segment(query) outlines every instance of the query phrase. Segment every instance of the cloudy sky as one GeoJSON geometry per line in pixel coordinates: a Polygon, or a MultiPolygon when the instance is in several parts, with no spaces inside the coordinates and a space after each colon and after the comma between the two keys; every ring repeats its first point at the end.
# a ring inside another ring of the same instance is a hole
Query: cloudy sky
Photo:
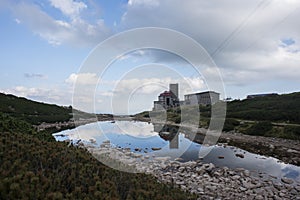
{"type": "MultiPolygon", "coordinates": [[[[170,52],[157,49],[141,49],[116,56],[101,76],[93,71],[89,72],[82,69],[91,54],[98,44],[125,31],[137,28],[152,27],[158,27],[177,31],[191,38],[202,46],[218,68],[224,89],[220,92],[222,97],[245,98],[247,94],[276,92],[285,93],[300,91],[300,0],[190,0],[84,0],[1,0],[0,5],[0,23],[1,27],[0,42],[1,74],[0,91],[26,97],[34,100],[63,105],[72,105],[75,100],[77,108],[89,111],[102,112],[133,113],[149,109],[159,93],[166,89],[169,83],[180,83],[181,99],[185,93],[214,89],[206,83],[206,77],[183,58],[170,52]],[[74,85],[81,90],[74,98],[74,85]],[[92,92],[94,99],[87,97],[92,92]]],[[[132,41],[123,40],[112,46],[117,49],[120,42],[123,46],[132,41]]],[[[178,44],[173,39],[173,44],[181,48],[182,44],[178,44]]],[[[195,50],[191,48],[189,54],[195,50]]]]}

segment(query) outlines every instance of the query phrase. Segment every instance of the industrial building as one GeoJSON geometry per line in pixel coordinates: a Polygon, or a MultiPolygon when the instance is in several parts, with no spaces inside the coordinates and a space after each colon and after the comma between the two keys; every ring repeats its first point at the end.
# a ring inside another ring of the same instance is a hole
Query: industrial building
{"type": "Polygon", "coordinates": [[[184,105],[210,105],[214,104],[220,100],[220,93],[219,93],[212,91],[208,91],[204,92],[196,93],[184,95],[184,105]]]}
{"type": "Polygon", "coordinates": [[[184,95],[184,101],[180,101],[179,98],[178,85],[177,83],[175,84],[170,84],[169,87],[169,91],[165,91],[160,94],[157,101],[154,101],[154,105],[153,110],[162,110],[177,107],[181,105],[210,105],[214,104],[220,100],[220,93],[215,92],[213,91],[209,91],[203,92],[184,95]]]}
{"type": "Polygon", "coordinates": [[[158,96],[158,101],[154,101],[154,106],[153,110],[158,110],[167,109],[175,107],[177,107],[181,104],[180,103],[178,96],[178,84],[170,84],[169,87],[169,91],[165,91],[158,96]]]}

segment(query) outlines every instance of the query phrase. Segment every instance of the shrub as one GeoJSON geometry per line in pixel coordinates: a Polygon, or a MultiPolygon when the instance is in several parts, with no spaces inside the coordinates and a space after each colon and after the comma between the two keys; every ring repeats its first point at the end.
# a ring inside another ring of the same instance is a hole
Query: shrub
{"type": "Polygon", "coordinates": [[[231,118],[227,118],[226,120],[225,118],[224,128],[223,126],[223,131],[230,131],[236,129],[234,128],[240,124],[240,123],[239,121],[231,118]]]}
{"type": "Polygon", "coordinates": [[[271,122],[269,121],[263,121],[256,123],[250,127],[245,131],[246,134],[251,135],[255,135],[264,136],[268,131],[272,130],[272,126],[273,127],[271,122]]]}

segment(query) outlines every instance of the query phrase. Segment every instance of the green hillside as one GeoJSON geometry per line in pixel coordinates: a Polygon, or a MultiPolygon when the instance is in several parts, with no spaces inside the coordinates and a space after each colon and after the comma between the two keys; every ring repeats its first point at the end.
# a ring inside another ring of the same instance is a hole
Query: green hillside
{"type": "Polygon", "coordinates": [[[227,117],[232,118],[236,118],[248,120],[256,120],[261,121],[266,120],[276,122],[282,122],[295,123],[300,124],[300,92],[288,94],[279,95],[275,95],[267,97],[259,97],[252,99],[238,100],[227,103],[227,117]]]}
{"type": "Polygon", "coordinates": [[[68,121],[72,117],[71,112],[72,114],[72,107],[65,107],[54,105],[37,102],[20,97],[17,97],[13,95],[6,94],[0,93],[0,112],[5,113],[13,117],[23,120],[27,121],[29,123],[37,125],[43,122],[52,123],[62,121],[68,121]]]}

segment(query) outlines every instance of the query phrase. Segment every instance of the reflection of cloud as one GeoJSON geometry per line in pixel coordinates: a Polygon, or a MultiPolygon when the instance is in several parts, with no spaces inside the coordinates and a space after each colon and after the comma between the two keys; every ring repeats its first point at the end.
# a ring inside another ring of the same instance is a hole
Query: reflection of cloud
{"type": "Polygon", "coordinates": [[[102,132],[98,129],[97,128],[96,126],[91,126],[95,128],[87,128],[85,126],[81,127],[80,127],[75,130],[73,130],[69,135],[68,133],[69,139],[73,139],[76,140],[81,139],[87,141],[89,141],[91,139],[97,139],[95,138],[103,136],[102,132]]]}
{"type": "Polygon", "coordinates": [[[130,123],[123,121],[117,121],[116,124],[120,132],[120,133],[129,135],[131,136],[144,138],[153,136],[157,135],[157,133],[153,131],[153,125],[139,122],[140,123],[130,123]]]}

